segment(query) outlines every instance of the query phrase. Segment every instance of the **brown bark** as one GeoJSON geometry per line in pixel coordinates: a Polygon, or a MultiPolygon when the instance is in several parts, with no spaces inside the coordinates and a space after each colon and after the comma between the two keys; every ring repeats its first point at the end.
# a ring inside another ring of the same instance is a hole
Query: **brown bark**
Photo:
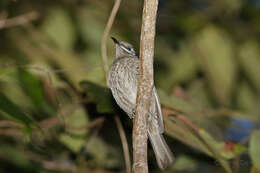
{"type": "Polygon", "coordinates": [[[133,157],[134,161],[133,166],[133,173],[148,173],[147,152],[147,115],[150,103],[151,93],[152,95],[152,90],[154,82],[153,75],[153,66],[154,46],[155,30],[156,18],[157,12],[158,0],[144,0],[143,14],[142,19],[141,37],[140,42],[140,74],[139,78],[138,87],[136,113],[134,121],[133,134],[133,157]]]}

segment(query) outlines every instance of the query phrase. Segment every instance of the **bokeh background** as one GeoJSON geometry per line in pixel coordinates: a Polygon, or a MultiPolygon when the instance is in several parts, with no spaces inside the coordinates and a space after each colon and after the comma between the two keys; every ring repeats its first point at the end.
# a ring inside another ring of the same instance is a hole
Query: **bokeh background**
{"type": "MultiPolygon", "coordinates": [[[[105,26],[114,2],[110,0],[37,0],[0,0],[0,172],[26,172],[52,173],[71,172],[75,173],[86,172],[108,173],[125,172],[125,164],[121,141],[114,117],[119,116],[126,134],[131,154],[132,142],[131,138],[132,122],[116,105],[106,84],[101,55],[101,42],[105,26]]],[[[162,105],[166,129],[166,140],[176,157],[176,162],[164,172],[189,173],[258,173],[260,169],[260,58],[260,0],[220,0],[216,1],[204,0],[161,0],[159,4],[154,66],[155,82],[162,105]]],[[[139,42],[143,1],[123,0],[110,34],[117,39],[132,43],[139,51],[139,42]]],[[[149,146],[149,164],[150,172],[162,172],[158,168],[151,147],[149,146]]],[[[109,66],[114,61],[114,44],[108,39],[108,48],[109,66]]]]}

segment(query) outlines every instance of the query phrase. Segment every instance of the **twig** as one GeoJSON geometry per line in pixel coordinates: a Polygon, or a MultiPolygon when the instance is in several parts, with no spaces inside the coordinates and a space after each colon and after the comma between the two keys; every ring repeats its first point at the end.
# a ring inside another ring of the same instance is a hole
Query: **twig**
{"type": "Polygon", "coordinates": [[[121,0],[115,0],[115,2],[112,10],[110,15],[106,26],[104,32],[101,45],[101,51],[103,63],[105,73],[105,77],[107,80],[108,70],[109,70],[108,66],[107,49],[106,43],[113,23],[118,10],[121,2],[121,0]]]}
{"type": "Polygon", "coordinates": [[[142,19],[141,37],[140,44],[140,74],[139,78],[138,85],[136,113],[134,120],[133,135],[133,160],[134,158],[133,171],[135,173],[148,173],[147,154],[147,115],[150,104],[150,100],[152,92],[154,82],[153,77],[153,63],[154,49],[155,29],[156,19],[158,4],[158,0],[144,0],[143,14],[142,19]]]}
{"type": "Polygon", "coordinates": [[[28,13],[27,13],[19,16],[8,19],[6,19],[0,20],[0,29],[8,28],[20,25],[23,25],[39,18],[39,14],[37,12],[33,11],[28,13]]]}
{"type": "Polygon", "coordinates": [[[56,170],[64,172],[77,172],[77,167],[72,163],[67,160],[55,160],[53,161],[41,160],[41,163],[44,168],[48,170],[56,170]]]}
{"type": "MultiPolygon", "coordinates": [[[[101,45],[101,51],[103,63],[103,67],[105,72],[105,78],[107,82],[107,86],[108,84],[107,77],[109,69],[108,67],[107,48],[106,43],[113,23],[118,10],[121,2],[121,0],[115,0],[115,2],[112,10],[110,15],[106,26],[104,32],[101,45]]],[[[131,165],[130,158],[129,149],[124,131],[121,123],[120,120],[117,115],[113,118],[115,118],[116,124],[119,131],[120,136],[122,143],[124,153],[126,168],[126,173],[130,173],[131,171],[131,165]]]]}
{"type": "Polygon", "coordinates": [[[5,64],[0,64],[0,68],[6,68],[11,67],[27,69],[36,70],[42,71],[48,73],[53,73],[58,74],[67,72],[76,71],[86,71],[94,69],[99,68],[103,65],[99,64],[101,65],[85,66],[80,66],[76,68],[74,67],[63,69],[52,69],[44,67],[37,66],[33,65],[18,65],[14,63],[3,63],[5,64]]]}
{"type": "Polygon", "coordinates": [[[97,118],[89,123],[88,122],[87,128],[92,128],[98,125],[102,125],[105,119],[104,117],[101,117],[97,118]]]}
{"type": "Polygon", "coordinates": [[[0,135],[3,135],[17,137],[23,137],[24,135],[24,133],[19,129],[7,128],[9,129],[0,129],[0,135]]]}
{"type": "Polygon", "coordinates": [[[131,165],[130,158],[129,149],[127,141],[123,127],[121,122],[118,116],[119,115],[116,115],[114,116],[117,127],[118,128],[121,140],[124,153],[125,162],[126,168],[126,173],[131,173],[131,165]]]}
{"type": "Polygon", "coordinates": [[[24,126],[16,122],[8,120],[1,120],[0,123],[0,128],[5,128],[9,127],[16,128],[21,128],[24,126]]]}

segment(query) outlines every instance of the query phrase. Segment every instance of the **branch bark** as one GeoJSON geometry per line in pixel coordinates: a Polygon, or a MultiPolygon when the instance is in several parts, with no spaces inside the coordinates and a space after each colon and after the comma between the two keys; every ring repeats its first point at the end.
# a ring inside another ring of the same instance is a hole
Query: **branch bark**
{"type": "Polygon", "coordinates": [[[136,114],[134,119],[133,136],[133,160],[134,158],[133,171],[135,173],[148,173],[147,152],[147,115],[150,104],[150,100],[152,92],[154,82],[153,75],[153,64],[154,48],[155,28],[157,12],[158,4],[158,0],[144,0],[144,3],[142,21],[141,35],[140,44],[140,73],[138,85],[138,90],[136,104],[137,102],[136,110],[136,114]]]}
{"type": "Polygon", "coordinates": [[[127,141],[123,127],[121,122],[118,116],[119,115],[115,115],[114,117],[116,122],[117,127],[119,131],[120,136],[123,148],[125,161],[126,169],[126,173],[131,173],[131,164],[129,150],[127,141]]]}
{"type": "Polygon", "coordinates": [[[35,11],[34,11],[27,13],[20,16],[15,17],[7,19],[0,20],[0,29],[8,28],[20,25],[23,25],[35,20],[39,18],[39,14],[35,11]]]}

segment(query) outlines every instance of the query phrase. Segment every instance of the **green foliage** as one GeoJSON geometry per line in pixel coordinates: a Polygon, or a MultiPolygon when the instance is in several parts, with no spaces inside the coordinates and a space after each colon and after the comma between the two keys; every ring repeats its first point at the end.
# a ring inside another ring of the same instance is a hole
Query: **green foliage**
{"type": "Polygon", "coordinates": [[[249,153],[253,163],[253,167],[254,166],[256,170],[260,171],[260,150],[259,146],[260,142],[260,130],[257,130],[253,131],[250,137],[249,148],[249,153]]]}
{"type": "Polygon", "coordinates": [[[23,90],[26,95],[30,98],[31,102],[35,108],[41,112],[43,112],[50,116],[52,116],[54,112],[54,111],[51,106],[47,103],[44,97],[44,92],[43,87],[40,81],[33,75],[27,71],[25,70],[18,70],[18,78],[20,83],[19,83],[23,90]]]}
{"type": "Polygon", "coordinates": [[[3,115],[11,119],[22,123],[27,127],[29,128],[30,127],[33,125],[35,125],[32,119],[27,115],[15,104],[4,95],[5,94],[0,93],[0,109],[3,115]]]}
{"type": "Polygon", "coordinates": [[[67,133],[61,134],[59,138],[61,142],[65,145],[71,150],[76,153],[78,153],[84,145],[87,132],[87,128],[88,122],[85,111],[81,108],[77,108],[72,114],[72,115],[68,117],[64,117],[65,123],[67,126],[67,133]]]}
{"type": "Polygon", "coordinates": [[[250,80],[253,82],[255,87],[260,91],[260,84],[259,75],[260,71],[258,67],[259,67],[260,63],[259,49],[259,45],[254,41],[252,41],[250,40],[241,45],[239,55],[239,59],[243,68],[243,69],[250,80]]]}
{"type": "Polygon", "coordinates": [[[112,104],[113,102],[111,93],[109,89],[95,84],[87,81],[82,81],[81,84],[82,89],[85,93],[86,91],[87,102],[92,102],[97,103],[97,111],[99,111],[101,113],[113,113],[114,111],[112,104]]]}
{"type": "Polygon", "coordinates": [[[54,8],[50,10],[49,13],[42,26],[42,32],[46,34],[54,43],[59,49],[66,51],[70,51],[73,47],[73,45],[75,37],[74,32],[74,28],[70,19],[68,12],[61,8],[54,8]]]}
{"type": "Polygon", "coordinates": [[[191,42],[194,47],[196,53],[195,57],[197,57],[203,71],[205,71],[205,74],[213,91],[215,95],[217,100],[222,104],[227,105],[230,103],[229,99],[231,98],[230,95],[232,90],[236,75],[236,64],[233,60],[233,44],[228,35],[221,31],[217,28],[213,26],[208,26],[198,34],[195,38],[194,42],[191,42]]]}

